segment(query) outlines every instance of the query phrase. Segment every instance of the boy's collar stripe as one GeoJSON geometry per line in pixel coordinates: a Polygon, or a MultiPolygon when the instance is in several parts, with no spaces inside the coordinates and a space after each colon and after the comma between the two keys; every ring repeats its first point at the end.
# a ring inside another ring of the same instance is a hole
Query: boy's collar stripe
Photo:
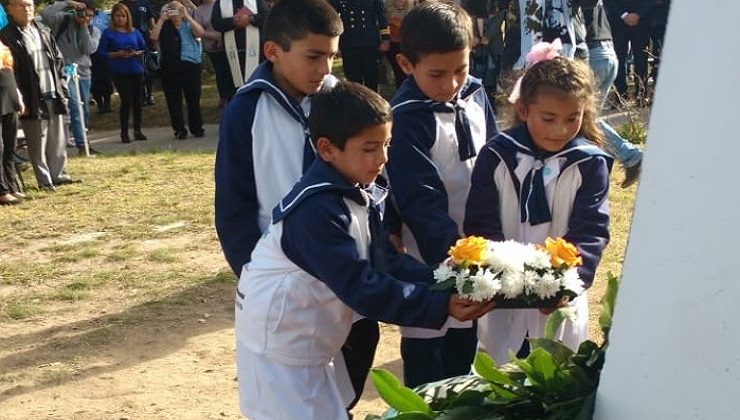
{"type": "Polygon", "coordinates": [[[244,85],[239,90],[243,89],[247,90],[251,88],[263,85],[267,85],[270,89],[272,93],[277,94],[282,101],[284,107],[294,114],[300,121],[304,121],[305,117],[295,109],[289,98],[286,96],[284,92],[267,79],[259,79],[259,78],[251,81],[244,85]]]}
{"type": "Polygon", "coordinates": [[[306,193],[313,189],[333,185],[329,182],[323,182],[316,184],[310,185],[304,188],[286,205],[284,204],[283,200],[280,201],[279,206],[281,212],[285,212],[287,210],[297,202],[306,193]]]}
{"type": "Polygon", "coordinates": [[[392,110],[395,110],[400,107],[414,103],[434,103],[432,102],[434,101],[430,100],[410,99],[412,100],[407,100],[398,104],[394,106],[392,106],[392,110]]]}

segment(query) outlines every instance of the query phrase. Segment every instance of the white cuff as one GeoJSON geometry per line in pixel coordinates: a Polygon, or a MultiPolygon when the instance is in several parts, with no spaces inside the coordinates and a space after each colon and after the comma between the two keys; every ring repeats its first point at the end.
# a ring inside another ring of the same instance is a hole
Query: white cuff
{"type": "Polygon", "coordinates": [[[620,17],[623,21],[629,14],[629,12],[624,12],[620,17]]]}

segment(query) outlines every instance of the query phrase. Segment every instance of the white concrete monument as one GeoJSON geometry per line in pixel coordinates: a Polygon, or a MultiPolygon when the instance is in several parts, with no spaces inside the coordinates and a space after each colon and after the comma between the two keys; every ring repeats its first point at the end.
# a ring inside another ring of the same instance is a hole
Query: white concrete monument
{"type": "Polygon", "coordinates": [[[648,142],[611,335],[612,346],[608,350],[597,399],[595,418],[621,420],[652,419],[738,419],[740,414],[740,134],[740,45],[738,24],[740,2],[732,0],[709,0],[700,2],[673,1],[670,15],[657,93],[652,115],[648,142]]]}

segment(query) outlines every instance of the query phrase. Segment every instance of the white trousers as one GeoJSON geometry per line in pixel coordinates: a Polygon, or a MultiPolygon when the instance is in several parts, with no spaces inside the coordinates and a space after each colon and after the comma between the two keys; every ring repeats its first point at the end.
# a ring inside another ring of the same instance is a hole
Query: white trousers
{"type": "Polygon", "coordinates": [[[314,420],[340,420],[349,418],[339,390],[333,364],[305,366],[295,366],[278,363],[264,356],[248,350],[237,339],[237,371],[239,387],[239,401],[242,414],[252,420],[293,420],[297,419],[314,420]]]}
{"type": "MultiPolygon", "coordinates": [[[[538,309],[495,309],[479,319],[478,324],[478,335],[479,343],[499,366],[509,361],[509,351],[517,353],[526,337],[542,337],[548,316],[540,313],[538,309]]],[[[575,306],[576,310],[575,322],[567,320],[556,333],[556,338],[575,351],[583,340],[588,339],[588,327],[589,315],[587,294],[585,292],[571,302],[571,306],[575,306]]]]}

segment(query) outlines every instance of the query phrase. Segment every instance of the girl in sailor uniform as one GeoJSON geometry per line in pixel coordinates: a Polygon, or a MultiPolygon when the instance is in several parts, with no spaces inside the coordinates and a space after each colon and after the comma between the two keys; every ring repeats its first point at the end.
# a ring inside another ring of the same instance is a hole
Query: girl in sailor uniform
{"type": "MultiPolygon", "coordinates": [[[[542,244],[547,237],[562,237],[577,246],[584,263],[578,270],[584,289],[582,294],[570,302],[559,304],[573,306],[576,316],[562,326],[555,337],[573,349],[588,338],[588,302],[586,291],[593,281],[596,267],[609,240],[609,216],[607,199],[612,158],[598,147],[603,135],[596,126],[595,90],[592,75],[586,64],[560,57],[552,45],[545,43],[529,55],[527,60],[534,64],[526,71],[512,97],[520,125],[496,135],[481,151],[471,176],[471,188],[466,205],[464,228],[466,235],[479,235],[491,240],[514,240],[525,243],[542,244]]],[[[498,364],[507,363],[510,351],[527,353],[526,337],[541,337],[547,317],[555,308],[537,309],[495,309],[478,321],[478,341],[498,364]]]]}

